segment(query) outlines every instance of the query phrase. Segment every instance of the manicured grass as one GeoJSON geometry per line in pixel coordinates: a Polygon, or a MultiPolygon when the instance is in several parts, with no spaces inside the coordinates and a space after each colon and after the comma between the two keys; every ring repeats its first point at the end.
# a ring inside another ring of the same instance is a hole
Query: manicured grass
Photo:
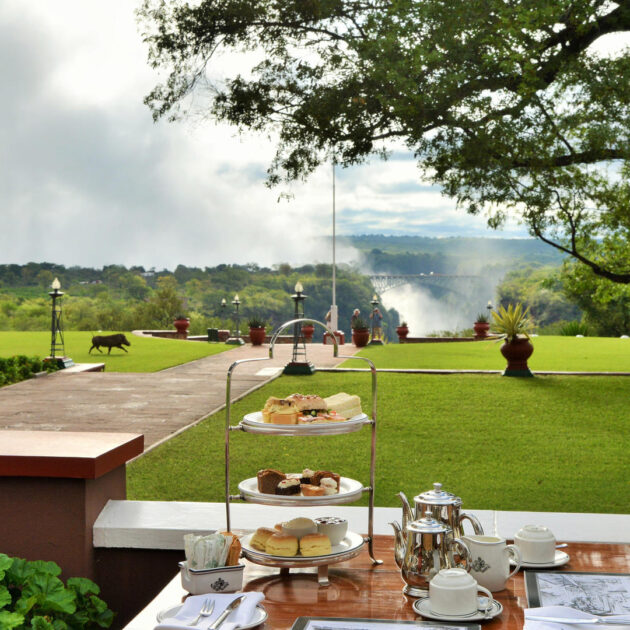
{"type": "MultiPolygon", "coordinates": [[[[416,344],[394,344],[366,347],[360,354],[370,358],[378,368],[473,369],[504,370],[506,363],[500,352],[501,342],[490,341],[476,342],[465,342],[416,344]]],[[[531,370],[556,371],[581,371],[630,372],[630,339],[585,337],[581,338],[558,336],[540,336],[532,339],[535,350],[528,363],[531,370]]],[[[347,367],[357,367],[358,362],[353,362],[347,367]]]]}
{"type": "MultiPolygon", "coordinates": [[[[440,481],[446,489],[462,497],[465,508],[537,511],[627,513],[630,507],[627,446],[630,435],[628,416],[630,377],[553,376],[519,379],[488,375],[448,375],[380,374],[378,378],[379,410],[377,438],[376,503],[380,506],[398,506],[397,492],[402,490],[410,497],[440,481]]],[[[128,494],[130,499],[224,501],[224,413],[218,413],[149,453],[128,466],[128,494]]],[[[333,470],[367,484],[369,480],[370,429],[364,428],[360,432],[341,436],[279,437],[231,432],[231,492],[236,494],[238,482],[267,467],[295,473],[307,467],[333,470]]],[[[299,391],[327,396],[340,390],[360,394],[366,410],[370,400],[370,379],[365,373],[336,374],[320,373],[307,377],[281,377],[232,406],[234,425],[245,413],[260,409],[267,397],[299,391]]]]}
{"type": "MultiPolygon", "coordinates": [[[[66,331],[64,335],[66,357],[71,357],[75,363],[86,363],[105,362],[106,371],[119,372],[153,372],[228,350],[234,347],[219,343],[209,343],[135,336],[130,333],[125,333],[131,345],[127,353],[117,348],[111,349],[111,354],[107,355],[107,349],[101,354],[95,349],[88,355],[91,344],[92,332],[66,331]]],[[[0,357],[17,355],[38,356],[42,358],[50,354],[51,332],[11,332],[0,332],[0,357]]]]}

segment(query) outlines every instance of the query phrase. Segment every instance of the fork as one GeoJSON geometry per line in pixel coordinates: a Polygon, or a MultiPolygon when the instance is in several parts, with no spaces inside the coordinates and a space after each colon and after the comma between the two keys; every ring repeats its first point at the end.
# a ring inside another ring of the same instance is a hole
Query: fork
{"type": "Polygon", "coordinates": [[[204,602],[199,614],[196,619],[192,622],[192,626],[196,625],[200,620],[203,617],[209,616],[213,611],[214,607],[214,600],[206,599],[204,602]]]}

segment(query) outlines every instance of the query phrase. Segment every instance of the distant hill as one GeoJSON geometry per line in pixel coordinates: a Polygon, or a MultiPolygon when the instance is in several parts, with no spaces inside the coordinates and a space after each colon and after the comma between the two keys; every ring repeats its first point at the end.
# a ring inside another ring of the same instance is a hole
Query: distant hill
{"type": "Polygon", "coordinates": [[[388,254],[437,254],[458,259],[452,263],[457,267],[462,258],[482,256],[489,264],[510,262],[509,266],[516,266],[522,262],[538,265],[559,265],[563,258],[558,251],[537,239],[531,238],[514,239],[481,237],[470,238],[462,237],[441,237],[370,235],[343,236],[348,243],[365,253],[370,252],[375,249],[388,254]]]}

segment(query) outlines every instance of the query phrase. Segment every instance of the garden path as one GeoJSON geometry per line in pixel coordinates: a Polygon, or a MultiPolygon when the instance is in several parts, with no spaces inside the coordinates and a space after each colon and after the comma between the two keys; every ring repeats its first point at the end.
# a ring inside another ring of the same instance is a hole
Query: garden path
{"type": "MultiPolygon", "coordinates": [[[[143,433],[145,437],[145,451],[219,410],[225,403],[226,374],[229,367],[236,360],[268,356],[268,346],[255,347],[248,344],[234,349],[155,373],[88,372],[71,374],[60,372],[9,386],[0,389],[0,430],[94,431],[143,433]]],[[[269,368],[284,366],[291,357],[291,344],[279,344],[274,347],[274,360],[247,363],[235,370],[232,379],[232,400],[239,398],[249,391],[259,387],[275,377],[269,368]]],[[[343,360],[333,358],[333,346],[310,343],[307,348],[308,359],[315,365],[322,367],[333,367],[343,360]]],[[[357,350],[352,344],[339,347],[339,355],[353,355],[357,350]]]]}

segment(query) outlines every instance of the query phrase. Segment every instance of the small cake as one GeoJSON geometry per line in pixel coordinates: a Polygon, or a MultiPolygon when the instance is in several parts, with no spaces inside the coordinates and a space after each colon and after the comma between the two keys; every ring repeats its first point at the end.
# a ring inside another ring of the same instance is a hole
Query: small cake
{"type": "Polygon", "coordinates": [[[266,544],[269,538],[278,532],[270,528],[264,527],[259,527],[253,535],[250,541],[250,544],[252,548],[262,551],[266,551],[266,544]]]}
{"type": "Polygon", "coordinates": [[[276,487],[275,494],[280,495],[295,495],[300,493],[301,485],[299,479],[293,478],[286,478],[288,479],[281,480],[276,487]]]}
{"type": "Polygon", "coordinates": [[[323,477],[320,482],[320,488],[324,488],[324,495],[333,495],[338,493],[338,486],[336,481],[332,478],[328,477],[323,477]]]}
{"type": "Polygon", "coordinates": [[[300,539],[300,552],[302,556],[318,556],[327,555],[332,553],[332,547],[330,539],[326,535],[319,533],[313,533],[305,536],[300,539]]]}
{"type": "Polygon", "coordinates": [[[314,471],[310,469],[306,468],[302,471],[301,476],[301,483],[304,484],[309,484],[311,483],[311,479],[314,473],[314,471]]]}
{"type": "Polygon", "coordinates": [[[258,471],[257,476],[258,491],[265,494],[275,494],[277,486],[282,480],[286,479],[286,475],[278,470],[270,469],[265,469],[258,471]]]}
{"type": "Polygon", "coordinates": [[[325,492],[324,488],[310,484],[302,484],[301,486],[302,496],[324,496],[325,492]]]}
{"type": "Polygon", "coordinates": [[[320,485],[322,478],[331,478],[335,480],[337,487],[337,491],[339,488],[340,476],[334,472],[328,471],[318,471],[314,473],[311,479],[311,483],[314,485],[320,485]]]}
{"type": "Polygon", "coordinates": [[[265,552],[271,555],[291,557],[297,555],[298,549],[298,540],[296,536],[279,533],[275,533],[268,538],[266,543],[265,552]]]}

